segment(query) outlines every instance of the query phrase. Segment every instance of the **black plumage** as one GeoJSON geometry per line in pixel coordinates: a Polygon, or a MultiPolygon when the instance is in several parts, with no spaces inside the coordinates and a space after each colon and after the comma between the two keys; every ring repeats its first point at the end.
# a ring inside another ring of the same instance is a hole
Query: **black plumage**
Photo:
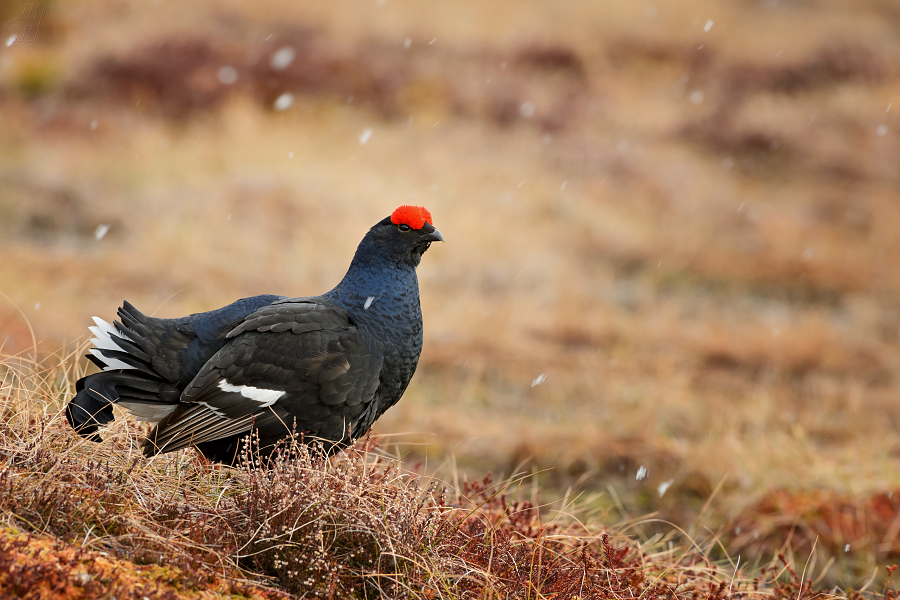
{"type": "Polygon", "coordinates": [[[176,319],[148,318],[127,302],[118,310],[119,320],[112,325],[96,319],[94,346],[88,358],[104,370],[77,381],[75,396],[66,409],[67,419],[81,435],[99,441],[98,428],[113,420],[112,404],[126,408],[139,419],[156,423],[142,446],[147,456],[193,446],[210,459],[230,463],[239,459],[242,439],[254,430],[262,454],[295,431],[308,440],[322,439],[330,449],[338,449],[367,432],[381,414],[400,399],[415,371],[422,345],[422,324],[416,268],[432,241],[444,241],[425,209],[406,206],[372,227],[361,242],[346,275],[334,289],[320,296],[294,298],[266,295],[243,299],[217,310],[176,319]]]}

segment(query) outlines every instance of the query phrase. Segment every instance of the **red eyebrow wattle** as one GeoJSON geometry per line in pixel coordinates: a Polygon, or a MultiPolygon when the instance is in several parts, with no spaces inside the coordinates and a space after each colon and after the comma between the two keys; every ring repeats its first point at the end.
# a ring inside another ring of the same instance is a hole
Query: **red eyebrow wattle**
{"type": "Polygon", "coordinates": [[[404,205],[397,208],[391,215],[391,222],[397,225],[401,224],[405,224],[414,229],[421,229],[426,222],[433,225],[432,218],[429,211],[423,207],[407,205],[404,205]]]}

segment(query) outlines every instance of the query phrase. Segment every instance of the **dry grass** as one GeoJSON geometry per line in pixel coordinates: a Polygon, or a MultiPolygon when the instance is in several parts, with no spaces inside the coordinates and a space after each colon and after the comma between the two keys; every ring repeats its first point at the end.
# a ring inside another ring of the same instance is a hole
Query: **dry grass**
{"type": "Polygon", "coordinates": [[[376,425],[407,468],[419,461],[445,477],[533,470],[549,499],[584,488],[609,521],[652,512],[696,534],[705,522],[733,556],[750,554],[767,564],[780,550],[802,556],[815,545],[812,563],[822,584],[859,587],[898,557],[896,525],[900,344],[900,203],[898,199],[900,64],[896,7],[888,0],[801,2],[682,0],[651,6],[628,2],[422,4],[400,0],[369,4],[273,5],[271,14],[236,2],[198,3],[177,10],[117,7],[95,0],[48,9],[46,34],[35,48],[8,48],[0,54],[0,286],[13,302],[0,303],[0,345],[13,355],[32,346],[23,308],[45,354],[82,335],[91,315],[110,315],[124,298],[146,311],[169,316],[210,309],[256,293],[316,294],[338,282],[363,231],[401,202],[427,205],[449,242],[429,252],[420,270],[426,338],[420,369],[406,397],[376,425]],[[285,45],[296,49],[296,59],[285,70],[272,70],[270,57],[285,45]],[[231,87],[218,83],[217,71],[226,63],[239,73],[231,87]],[[295,96],[288,111],[274,111],[272,101],[284,90],[295,96]],[[101,241],[92,235],[100,223],[112,226],[101,241]]]}
{"type": "MultiPolygon", "coordinates": [[[[258,465],[249,446],[240,470],[209,463],[190,450],[145,460],[138,449],[144,428],[126,420],[117,421],[99,446],[80,439],[68,430],[61,410],[77,372],[69,358],[38,364],[7,356],[0,365],[3,374],[0,439],[0,593],[25,598],[161,597],[166,598],[238,597],[275,598],[283,596],[341,598],[698,598],[829,598],[793,571],[781,555],[782,565],[750,570],[727,559],[717,564],[708,558],[719,542],[713,537],[702,546],[670,525],[668,534],[641,541],[631,533],[642,521],[620,525],[617,532],[586,520],[578,505],[542,506],[519,498],[525,477],[494,483],[490,474],[451,493],[445,483],[403,471],[398,462],[378,451],[373,439],[331,460],[314,445],[289,444],[268,467],[258,465]]],[[[880,596],[894,598],[887,586],[880,596]]]]}

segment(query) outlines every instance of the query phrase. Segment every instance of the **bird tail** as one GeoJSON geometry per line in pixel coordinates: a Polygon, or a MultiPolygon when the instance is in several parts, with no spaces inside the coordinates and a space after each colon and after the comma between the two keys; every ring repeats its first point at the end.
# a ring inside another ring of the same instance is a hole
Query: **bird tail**
{"type": "Polygon", "coordinates": [[[177,408],[180,392],[175,383],[162,376],[153,366],[151,358],[157,337],[152,330],[152,320],[142,314],[126,301],[117,313],[123,322],[109,323],[94,316],[95,326],[89,327],[95,337],[90,340],[94,345],[86,357],[103,370],[76,381],[76,394],[66,408],[67,421],[79,434],[93,441],[102,440],[96,431],[114,419],[112,404],[118,404],[128,409],[140,420],[157,422],[177,408]]]}

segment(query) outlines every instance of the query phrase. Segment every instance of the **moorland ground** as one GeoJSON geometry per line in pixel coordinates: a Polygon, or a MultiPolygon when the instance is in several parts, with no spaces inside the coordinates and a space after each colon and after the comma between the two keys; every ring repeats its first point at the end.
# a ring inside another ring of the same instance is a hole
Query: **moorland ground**
{"type": "MultiPolygon", "coordinates": [[[[448,242],[428,252],[419,271],[426,341],[418,374],[402,402],[375,425],[405,464],[456,479],[532,471],[546,501],[581,491],[599,521],[611,524],[650,514],[721,543],[718,552],[770,560],[781,550],[812,559],[812,575],[824,583],[859,586],[900,552],[898,365],[900,361],[900,11],[888,0],[801,2],[684,0],[656,3],[463,2],[273,3],[264,9],[236,2],[140,5],[91,1],[48,5],[35,44],[0,48],[0,292],[0,341],[5,355],[68,353],[84,342],[90,315],[110,317],[124,298],[158,317],[204,311],[255,293],[314,295],[339,281],[364,230],[403,202],[427,206],[448,242]]],[[[22,13],[18,3],[2,3],[4,22],[22,13]]],[[[647,537],[669,525],[644,525],[647,537]]]]}

